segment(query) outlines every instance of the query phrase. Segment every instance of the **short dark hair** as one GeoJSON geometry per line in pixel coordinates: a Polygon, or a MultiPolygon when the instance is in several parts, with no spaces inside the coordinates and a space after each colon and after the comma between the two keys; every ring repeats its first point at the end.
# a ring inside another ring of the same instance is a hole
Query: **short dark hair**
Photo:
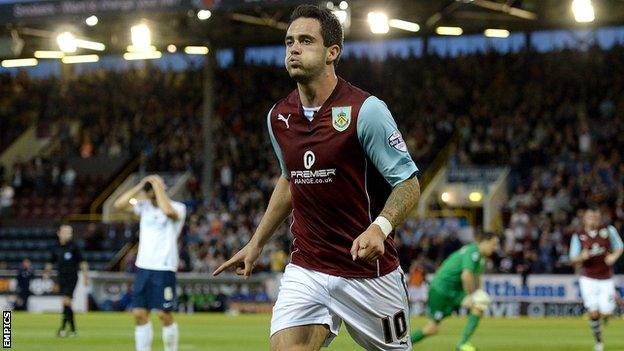
{"type": "Polygon", "coordinates": [[[143,191],[147,193],[148,192],[152,190],[153,190],[152,184],[150,182],[146,182],[143,186],[143,191]]]}
{"type": "Polygon", "coordinates": [[[490,240],[494,238],[500,237],[497,232],[489,231],[477,231],[475,234],[475,239],[477,242],[481,242],[490,240]]]}
{"type": "MultiPolygon", "coordinates": [[[[329,9],[313,5],[300,5],[291,13],[289,26],[296,20],[300,18],[308,18],[317,19],[320,23],[320,29],[323,40],[323,44],[325,47],[329,47],[333,45],[338,45],[342,51],[344,43],[344,35],[343,28],[338,19],[329,9]]],[[[337,64],[340,56],[333,63],[337,64]]]]}

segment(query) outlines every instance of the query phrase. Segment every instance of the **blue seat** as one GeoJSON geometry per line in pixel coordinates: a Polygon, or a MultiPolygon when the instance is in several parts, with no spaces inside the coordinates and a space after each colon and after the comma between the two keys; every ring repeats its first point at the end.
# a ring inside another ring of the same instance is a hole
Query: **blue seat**
{"type": "Polygon", "coordinates": [[[46,231],[45,228],[31,228],[30,231],[31,234],[29,235],[32,237],[41,237],[45,236],[46,231]]]}

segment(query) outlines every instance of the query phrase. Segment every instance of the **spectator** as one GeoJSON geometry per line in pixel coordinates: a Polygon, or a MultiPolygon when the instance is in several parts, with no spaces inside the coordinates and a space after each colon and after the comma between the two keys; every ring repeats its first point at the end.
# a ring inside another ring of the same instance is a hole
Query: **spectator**
{"type": "MultiPolygon", "coordinates": [[[[568,237],[576,230],[579,209],[589,202],[605,203],[608,220],[622,233],[624,224],[624,181],[623,142],[619,136],[624,132],[624,47],[617,46],[607,51],[591,46],[587,52],[568,50],[547,53],[515,54],[482,53],[457,57],[388,57],[383,63],[352,57],[339,67],[339,74],[388,102],[418,167],[424,172],[450,139],[458,141],[449,148],[449,164],[454,167],[492,165],[509,166],[510,201],[505,206],[505,243],[496,269],[506,272],[569,272],[566,259],[568,237]]],[[[22,130],[40,114],[57,125],[58,148],[13,167],[11,183],[17,198],[43,194],[55,184],[80,188],[82,176],[64,166],[70,157],[116,155],[121,150],[141,159],[138,172],[191,172],[186,188],[193,215],[180,251],[188,255],[188,270],[205,271],[244,244],[254,230],[270,196],[279,168],[270,148],[264,117],[275,99],[294,88],[281,67],[240,65],[215,71],[215,105],[213,143],[215,162],[212,189],[204,189],[201,111],[201,77],[199,67],[176,73],[151,67],[116,72],[88,71],[64,81],[54,78],[34,80],[22,73],[16,76],[0,75],[0,96],[15,113],[0,119],[0,149],[12,130],[22,130]],[[41,101],[47,101],[56,108],[43,110],[41,101]]],[[[429,272],[456,243],[452,229],[435,219],[412,220],[396,230],[403,267],[409,267],[412,258],[421,255],[429,272]]],[[[258,269],[270,270],[270,255],[279,256],[279,244],[260,261],[258,269]]],[[[281,226],[276,235],[278,241],[288,241],[288,224],[281,226]]],[[[430,208],[445,208],[436,195],[430,208]]]]}
{"type": "Polygon", "coordinates": [[[0,188],[0,218],[10,217],[11,211],[13,205],[13,201],[15,193],[13,187],[6,182],[2,180],[2,185],[0,188]]]}
{"type": "Polygon", "coordinates": [[[76,171],[70,166],[68,164],[65,168],[61,177],[62,182],[65,188],[70,189],[74,187],[77,174],[76,175],[76,171]]]}

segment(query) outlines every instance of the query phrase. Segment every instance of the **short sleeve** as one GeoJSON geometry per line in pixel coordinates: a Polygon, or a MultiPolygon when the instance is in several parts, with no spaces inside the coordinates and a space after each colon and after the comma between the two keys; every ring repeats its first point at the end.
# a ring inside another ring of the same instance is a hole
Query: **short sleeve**
{"type": "Polygon", "coordinates": [[[624,248],[624,245],[620,236],[617,230],[614,226],[610,226],[608,227],[609,235],[609,240],[611,245],[611,249],[614,250],[619,250],[624,248]]]}
{"type": "Polygon", "coordinates": [[[581,244],[579,238],[577,234],[574,234],[572,237],[569,250],[569,254],[568,255],[570,259],[572,259],[578,256],[581,252],[581,244]]]}
{"type": "Polygon", "coordinates": [[[173,202],[173,205],[174,209],[177,213],[179,218],[178,221],[185,221],[186,215],[186,207],[183,203],[177,202],[173,202]]]}
{"type": "Polygon", "coordinates": [[[390,112],[385,104],[381,100],[374,96],[370,96],[363,104],[360,110],[357,123],[357,130],[358,138],[362,147],[377,169],[392,187],[414,176],[418,170],[408,151],[407,146],[390,112]]]}
{"type": "Polygon", "coordinates": [[[146,207],[149,202],[149,200],[138,200],[133,206],[133,211],[136,215],[141,216],[146,207]]]}
{"type": "Polygon", "coordinates": [[[286,179],[290,179],[281,148],[278,143],[273,132],[271,121],[271,117],[272,113],[274,107],[272,107],[267,116],[267,126],[271,143],[279,163],[281,171],[281,175],[286,179]]]}

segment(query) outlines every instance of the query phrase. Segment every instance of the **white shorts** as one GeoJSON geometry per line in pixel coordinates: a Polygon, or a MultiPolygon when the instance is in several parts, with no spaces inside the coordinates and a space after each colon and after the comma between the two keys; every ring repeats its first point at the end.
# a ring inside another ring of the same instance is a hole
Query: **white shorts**
{"type": "Polygon", "coordinates": [[[281,280],[280,290],[273,311],[271,326],[271,336],[281,330],[297,326],[316,324],[323,324],[329,327],[330,332],[323,346],[327,347],[338,333],[343,320],[349,333],[358,344],[367,350],[411,350],[409,319],[409,306],[403,273],[400,267],[383,277],[362,279],[354,278],[345,278],[314,271],[289,263],[281,280]]]}
{"type": "Polygon", "coordinates": [[[597,311],[604,315],[612,315],[616,307],[615,298],[615,284],[613,279],[595,279],[583,276],[579,277],[579,283],[581,294],[585,307],[589,312],[593,312],[597,311]]]}

